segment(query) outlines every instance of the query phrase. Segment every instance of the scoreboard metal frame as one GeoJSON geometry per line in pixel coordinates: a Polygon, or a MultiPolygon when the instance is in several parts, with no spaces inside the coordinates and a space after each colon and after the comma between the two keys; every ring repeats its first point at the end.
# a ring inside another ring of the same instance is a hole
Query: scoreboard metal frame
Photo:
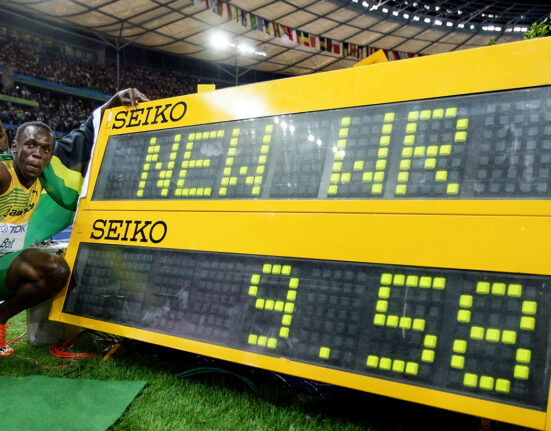
{"type": "MultiPolygon", "coordinates": [[[[417,288],[424,273],[441,270],[475,272],[499,276],[541,277],[539,296],[549,285],[548,239],[551,235],[551,202],[548,196],[524,198],[520,196],[461,198],[454,187],[443,188],[443,195],[422,198],[400,194],[400,180],[392,180],[393,198],[370,196],[350,198],[329,195],[332,186],[343,184],[343,177],[325,183],[325,196],[312,198],[266,198],[253,192],[254,182],[249,197],[228,198],[220,191],[234,174],[219,174],[217,191],[208,190],[212,198],[190,197],[185,191],[164,193],[161,181],[158,198],[143,198],[143,184],[131,191],[136,197],[122,200],[97,198],[96,192],[110,142],[133,142],[133,136],[146,135],[148,149],[155,145],[154,134],[192,130],[221,130],[220,124],[247,124],[244,120],[258,121],[268,118],[282,118],[356,107],[391,107],[401,103],[452,98],[473,95],[499,96],[511,90],[544,91],[551,83],[551,38],[540,39],[297,77],[140,104],[137,111],[118,108],[105,113],[93,157],[88,188],[81,200],[66,257],[71,267],[76,269],[79,249],[100,245],[157,250],[180,250],[202,253],[260,256],[276,263],[252,275],[272,274],[292,276],[294,264],[285,265],[285,259],[324,262],[364,263],[384,268],[377,288],[402,286],[395,274],[413,274],[410,269],[421,268],[418,279],[410,278],[417,288]]],[[[250,350],[107,321],[66,312],[71,290],[66,287],[54,300],[50,319],[218,358],[365,391],[537,429],[551,429],[550,404],[528,407],[518,402],[428,386],[393,377],[352,372],[323,364],[331,349],[321,346],[318,363],[298,360],[257,348],[255,337],[250,350]]],[[[521,304],[528,320],[535,316],[545,344],[549,348],[550,320],[544,305],[536,309],[535,301],[521,304]]],[[[490,282],[491,294],[514,294],[519,285],[512,281],[507,287],[490,282]]],[[[472,132],[460,117],[454,117],[455,133],[472,132]]],[[[530,351],[517,352],[517,362],[530,363],[530,351]]],[[[339,171],[333,162],[323,167],[326,178],[339,171]]],[[[550,351],[545,352],[536,367],[547,367],[550,351]]],[[[257,297],[254,278],[248,283],[249,295],[257,297]]],[[[403,372],[405,364],[390,362],[387,366],[403,372]]],[[[378,301],[374,306],[384,316],[386,307],[378,301]]],[[[149,175],[141,164],[137,172],[145,179],[149,175]]],[[[392,117],[381,114],[382,128],[392,117]]],[[[549,392],[549,382],[541,382],[547,397],[549,392]]],[[[448,317],[458,323],[465,314],[448,317]]],[[[350,121],[341,119],[339,133],[350,121]]],[[[461,296],[465,312],[470,300],[461,296]]],[[[437,289],[437,275],[432,275],[433,289],[437,289]]],[[[381,357],[370,358],[382,367],[381,357]]],[[[171,152],[168,147],[160,149],[160,154],[171,152]]],[[[335,145],[346,135],[335,136],[335,145]]],[[[186,159],[182,148],[177,157],[186,159]]],[[[161,170],[154,175],[159,183],[161,170]]],[[[551,112],[544,104],[542,112],[551,112]]]]}

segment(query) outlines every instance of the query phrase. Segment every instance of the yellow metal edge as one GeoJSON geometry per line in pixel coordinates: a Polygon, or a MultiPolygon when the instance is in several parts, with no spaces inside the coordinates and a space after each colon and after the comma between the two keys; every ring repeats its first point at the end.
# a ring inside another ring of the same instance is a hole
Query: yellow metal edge
{"type": "Polygon", "coordinates": [[[547,257],[548,244],[546,238],[551,237],[551,219],[547,217],[439,215],[285,213],[129,211],[80,211],[74,223],[69,251],[76,249],[79,242],[101,243],[116,245],[190,250],[310,259],[373,263],[422,267],[549,275],[551,270],[547,257]],[[124,220],[129,220],[129,227],[147,220],[156,226],[153,237],[140,237],[138,242],[130,241],[134,231],[121,228],[124,220]]]}
{"type": "Polygon", "coordinates": [[[384,51],[385,50],[380,49],[379,50],[360,61],[353,65],[353,67],[361,67],[380,63],[384,63],[389,61],[384,51]]]}
{"type": "Polygon", "coordinates": [[[81,203],[81,209],[88,211],[106,211],[115,208],[119,211],[149,211],[153,208],[163,206],[158,212],[169,211],[242,212],[330,213],[353,214],[416,214],[445,215],[489,215],[520,216],[551,216],[551,200],[545,200],[286,200],[185,200],[125,201],[94,201],[87,199],[81,203]]]}
{"type": "Polygon", "coordinates": [[[294,361],[284,358],[278,358],[177,337],[66,314],[61,312],[58,321],[138,340],[251,366],[298,376],[363,391],[463,413],[501,421],[537,429],[544,429],[546,418],[545,412],[530,409],[437,390],[380,379],[294,361]]]}
{"type": "Polygon", "coordinates": [[[547,412],[546,417],[544,430],[551,430],[551,413],[550,415],[551,409],[551,380],[549,384],[550,392],[550,393],[548,397],[548,402],[546,412],[547,412]]]}

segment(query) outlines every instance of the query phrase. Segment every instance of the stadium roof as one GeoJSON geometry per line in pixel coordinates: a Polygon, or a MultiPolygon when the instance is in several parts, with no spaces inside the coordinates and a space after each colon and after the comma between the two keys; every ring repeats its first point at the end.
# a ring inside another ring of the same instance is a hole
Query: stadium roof
{"type": "Polygon", "coordinates": [[[488,45],[492,38],[499,43],[519,40],[531,23],[545,19],[551,8],[547,2],[540,1],[478,0],[473,1],[375,0],[234,0],[230,2],[218,0],[5,0],[3,4],[11,9],[93,33],[120,46],[130,43],[152,49],[228,65],[293,75],[351,67],[358,59],[320,49],[320,37],[361,47],[379,48],[416,54],[431,54],[488,45]],[[211,42],[214,31],[222,32],[237,46],[244,43],[267,55],[239,54],[234,51],[214,49],[211,42]],[[252,16],[280,25],[280,29],[292,30],[291,40],[283,30],[279,38],[274,33],[274,29],[252,30],[252,16]],[[296,29],[318,40],[315,48],[296,42],[296,29]]]}

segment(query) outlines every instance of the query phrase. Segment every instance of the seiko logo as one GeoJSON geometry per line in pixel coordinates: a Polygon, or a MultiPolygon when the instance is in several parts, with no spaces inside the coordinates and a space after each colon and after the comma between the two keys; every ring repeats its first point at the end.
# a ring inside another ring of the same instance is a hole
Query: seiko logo
{"type": "Polygon", "coordinates": [[[170,103],[163,105],[152,106],[145,108],[140,108],[128,111],[124,111],[118,112],[115,116],[113,124],[113,129],[120,129],[126,127],[133,127],[159,124],[166,123],[170,121],[176,122],[183,118],[186,113],[187,109],[186,103],[182,101],[175,104],[170,103]]]}
{"type": "Polygon", "coordinates": [[[93,224],[93,230],[91,233],[90,238],[98,240],[100,239],[111,240],[135,242],[146,242],[159,243],[165,238],[167,231],[167,226],[165,222],[161,221],[154,222],[150,221],[132,220],[114,220],[96,219],[93,224]]]}

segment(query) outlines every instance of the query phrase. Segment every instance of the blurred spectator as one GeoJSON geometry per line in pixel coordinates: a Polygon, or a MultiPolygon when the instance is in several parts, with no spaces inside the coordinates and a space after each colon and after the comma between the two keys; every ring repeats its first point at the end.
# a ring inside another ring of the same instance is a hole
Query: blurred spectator
{"type": "MultiPolygon", "coordinates": [[[[45,49],[13,40],[0,37],[0,64],[3,68],[12,67],[14,72],[57,83],[79,88],[92,90],[107,94],[113,94],[116,90],[116,67],[112,61],[106,66],[69,57],[59,53],[49,52],[45,49]]],[[[197,80],[175,71],[149,68],[133,64],[127,66],[122,62],[120,73],[120,88],[126,88],[135,87],[140,89],[152,99],[171,97],[195,92],[197,80]]]]}
{"type": "Polygon", "coordinates": [[[87,119],[91,112],[97,105],[97,101],[53,93],[20,85],[16,85],[11,91],[7,92],[8,95],[38,102],[39,104],[38,108],[28,106],[10,102],[0,101],[0,120],[8,129],[15,128],[24,122],[37,120],[46,123],[55,131],[64,134],[78,127],[87,119]]]}
{"type": "MultiPolygon", "coordinates": [[[[114,94],[116,90],[116,66],[112,61],[105,66],[71,57],[20,41],[0,36],[0,67],[11,76],[15,73],[77,88],[96,91],[105,94],[114,94]]],[[[64,94],[20,84],[15,76],[15,85],[5,85],[0,89],[0,93],[38,102],[38,108],[0,100],[0,120],[6,128],[8,143],[12,141],[16,128],[24,122],[36,120],[46,123],[56,132],[63,135],[76,128],[87,119],[91,112],[97,106],[98,101],[64,94]]],[[[196,92],[197,80],[175,71],[149,68],[133,64],[126,65],[122,63],[120,73],[120,88],[139,88],[153,100],[196,92]]],[[[1,145],[0,152],[4,151],[1,145]]]]}

